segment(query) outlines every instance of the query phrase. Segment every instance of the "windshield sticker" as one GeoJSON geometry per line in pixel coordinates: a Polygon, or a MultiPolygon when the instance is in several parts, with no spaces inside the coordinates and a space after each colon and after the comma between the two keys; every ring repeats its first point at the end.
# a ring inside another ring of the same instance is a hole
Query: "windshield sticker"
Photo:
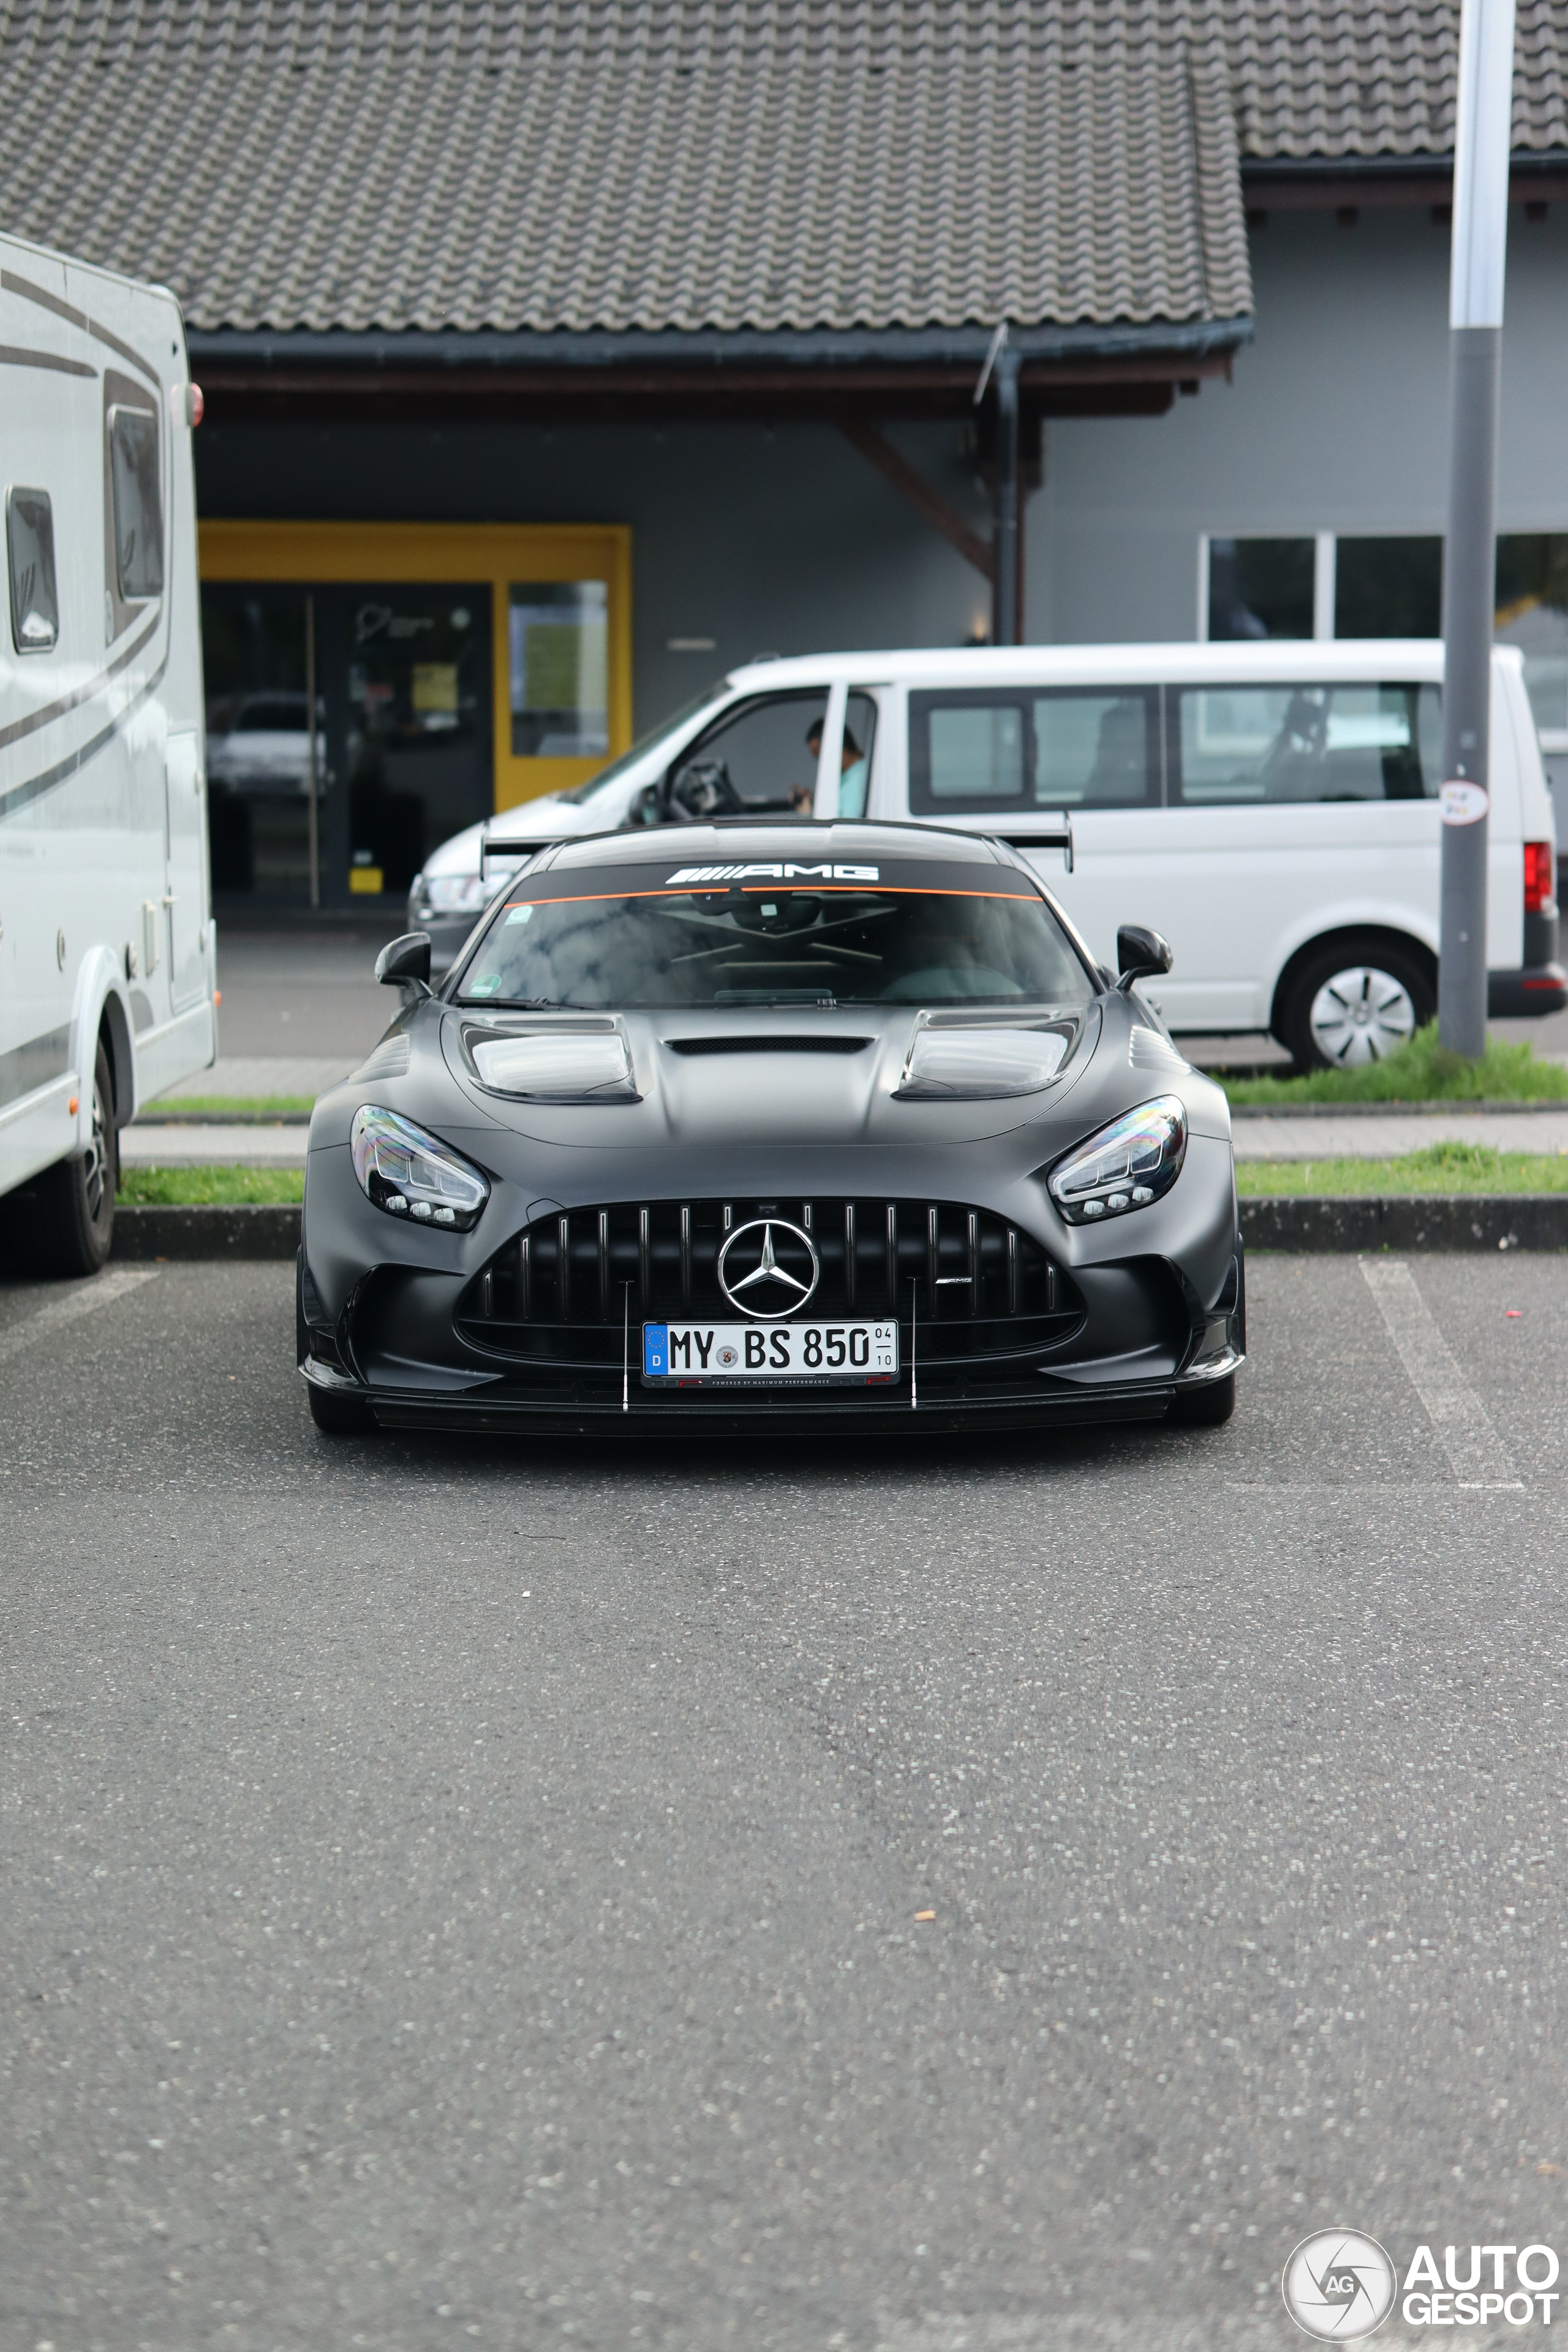
{"type": "Polygon", "coordinates": [[[864,865],[809,865],[763,863],[684,867],[668,878],[665,887],[752,879],[782,881],[809,877],[822,880],[876,883],[879,878],[879,866],[864,865]]]}

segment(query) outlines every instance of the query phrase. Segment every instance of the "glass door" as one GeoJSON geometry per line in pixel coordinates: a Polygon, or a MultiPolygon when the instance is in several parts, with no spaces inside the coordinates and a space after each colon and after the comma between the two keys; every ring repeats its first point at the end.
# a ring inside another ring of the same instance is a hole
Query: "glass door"
{"type": "Polygon", "coordinates": [[[215,898],[261,905],[341,905],[356,897],[403,897],[430,849],[489,814],[494,804],[489,652],[491,589],[488,583],[286,583],[207,580],[203,591],[212,877],[215,898]]]}

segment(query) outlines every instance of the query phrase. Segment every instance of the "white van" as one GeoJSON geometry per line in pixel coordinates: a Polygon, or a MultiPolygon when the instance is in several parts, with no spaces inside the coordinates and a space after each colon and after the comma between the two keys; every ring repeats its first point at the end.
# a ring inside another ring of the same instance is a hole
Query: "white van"
{"type": "MultiPolygon", "coordinates": [[[[960,649],[787,659],[746,666],[577,793],[529,803],[489,822],[482,846],[496,866],[533,844],[619,825],[764,809],[922,821],[1041,844],[1032,860],[1104,963],[1114,968],[1117,927],[1135,920],[1163,931],[1175,955],[1173,973],[1145,989],[1173,1031],[1211,1035],[1270,1031],[1304,1064],[1357,1064],[1387,1052],[1435,1012],[1438,931],[1442,645],[1429,640],[960,649]]],[[[1517,651],[1499,647],[1493,660],[1489,927],[1491,1014],[1543,1014],[1568,1003],[1568,980],[1558,964],[1553,814],[1517,651]]],[[[477,827],[432,857],[411,895],[411,920],[460,943],[487,892],[477,827]]]]}
{"type": "Polygon", "coordinates": [[[92,1273],[110,1251],[120,1130],[142,1100],[216,1057],[215,940],[209,908],[199,607],[190,427],[201,413],[174,297],[11,239],[0,238],[0,378],[7,611],[0,639],[0,1192],[6,1194],[10,1234],[44,1271],[92,1273]]]}

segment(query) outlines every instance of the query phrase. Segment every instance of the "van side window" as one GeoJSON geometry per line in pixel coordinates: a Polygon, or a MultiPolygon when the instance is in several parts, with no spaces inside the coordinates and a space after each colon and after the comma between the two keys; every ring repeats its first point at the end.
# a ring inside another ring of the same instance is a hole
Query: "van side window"
{"type": "Polygon", "coordinates": [[[51,504],[48,495],[41,489],[13,488],[6,491],[5,513],[12,639],[18,655],[48,651],[58,640],[58,614],[51,504]]]}
{"type": "Polygon", "coordinates": [[[158,416],[148,409],[116,404],[110,408],[108,417],[113,508],[115,564],[120,597],[127,603],[157,598],[163,592],[163,572],[158,416]]]}
{"type": "Polygon", "coordinates": [[[915,813],[936,814],[955,808],[1121,808],[1150,806],[1160,799],[1154,689],[1134,688],[1112,689],[1009,689],[911,693],[910,699],[910,805],[915,813]]]}
{"type": "Polygon", "coordinates": [[[1179,715],[1172,731],[1173,798],[1186,805],[1217,806],[1418,799],[1436,795],[1440,761],[1440,691],[1435,684],[1323,684],[1192,687],[1170,690],[1179,715]]]}

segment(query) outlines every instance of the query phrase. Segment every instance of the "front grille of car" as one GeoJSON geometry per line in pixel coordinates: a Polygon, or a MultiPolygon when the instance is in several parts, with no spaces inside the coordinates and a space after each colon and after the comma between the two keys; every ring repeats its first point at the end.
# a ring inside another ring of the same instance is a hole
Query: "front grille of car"
{"type": "Polygon", "coordinates": [[[535,1220],[493,1258],[463,1296],[457,1321],[466,1339],[528,1381],[586,1381],[585,1398],[608,1370],[619,1381],[628,1332],[634,1370],[641,1356],[639,1326],[646,1321],[743,1319],[720,1286],[717,1261],[729,1233],[770,1219],[809,1233],[820,1264],[820,1278],[798,1320],[898,1319],[906,1381],[912,1340],[923,1386],[977,1376],[988,1386],[1014,1372],[1026,1386],[1041,1350],[1058,1349],[1082,1324],[1083,1305],[1072,1282],[1032,1237],[994,1213],[950,1202],[773,1199],[626,1203],[555,1213],[535,1220]]]}

